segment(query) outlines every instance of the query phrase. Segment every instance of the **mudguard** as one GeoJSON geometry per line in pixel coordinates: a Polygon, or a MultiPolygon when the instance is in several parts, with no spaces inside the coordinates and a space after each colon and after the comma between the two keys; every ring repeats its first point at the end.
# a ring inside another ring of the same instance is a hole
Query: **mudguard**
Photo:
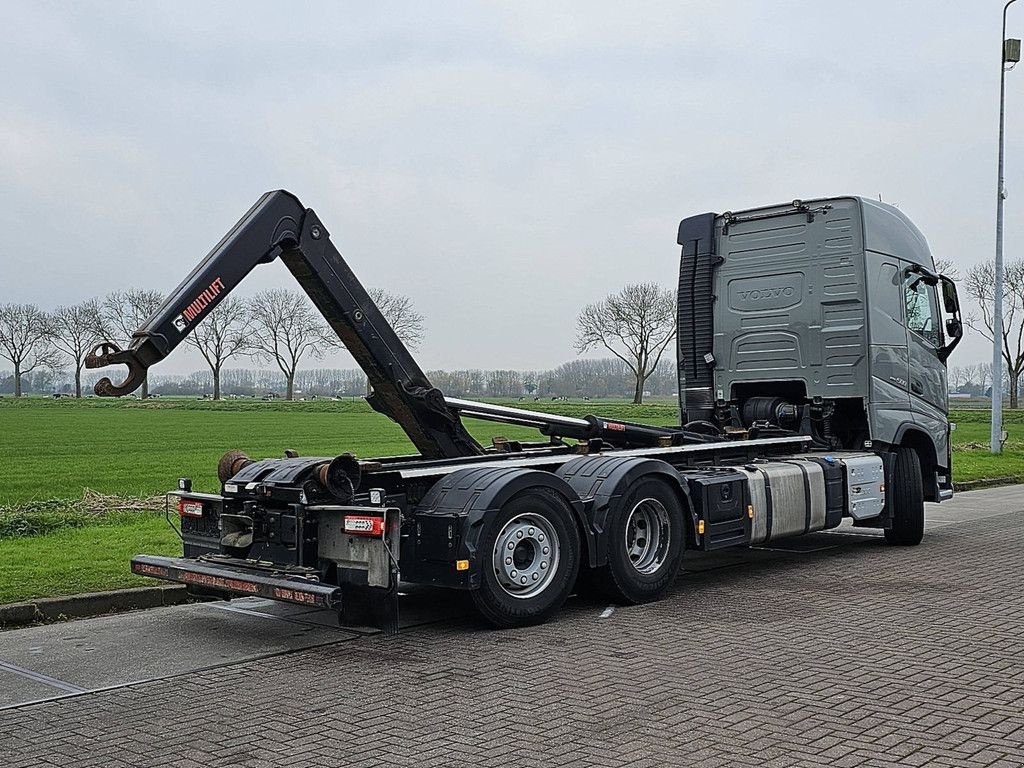
{"type": "MultiPolygon", "coordinates": [[[[581,532],[581,542],[588,552],[593,550],[594,533],[588,524],[580,498],[563,479],[550,472],[521,468],[486,467],[460,470],[450,473],[435,483],[414,510],[413,519],[424,522],[430,518],[439,518],[458,521],[456,559],[469,561],[469,569],[460,573],[457,580],[443,579],[447,586],[472,589],[479,586],[481,559],[478,555],[478,544],[489,516],[497,512],[510,499],[523,490],[539,487],[550,489],[563,497],[572,509],[574,519],[581,532]]],[[[435,578],[434,583],[443,583],[435,578]]]]}
{"type": "Polygon", "coordinates": [[[628,487],[641,477],[653,474],[665,479],[678,492],[690,522],[686,543],[692,547],[696,534],[696,523],[687,487],[677,470],[664,461],[641,457],[583,456],[564,464],[556,473],[583,502],[588,521],[588,527],[593,530],[594,546],[588,546],[589,564],[592,568],[606,564],[606,548],[604,543],[609,515],[613,505],[625,492],[628,487]]]}

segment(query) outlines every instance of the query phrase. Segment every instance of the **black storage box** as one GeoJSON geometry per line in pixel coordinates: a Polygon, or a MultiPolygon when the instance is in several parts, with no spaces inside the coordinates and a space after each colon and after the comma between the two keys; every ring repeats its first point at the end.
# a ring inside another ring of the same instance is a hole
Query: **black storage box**
{"type": "Polygon", "coordinates": [[[684,471],[683,476],[687,481],[694,510],[700,520],[704,522],[704,535],[700,537],[700,549],[711,550],[730,546],[750,544],[751,522],[748,511],[750,502],[746,476],[736,470],[722,469],[723,470],[684,471]]]}

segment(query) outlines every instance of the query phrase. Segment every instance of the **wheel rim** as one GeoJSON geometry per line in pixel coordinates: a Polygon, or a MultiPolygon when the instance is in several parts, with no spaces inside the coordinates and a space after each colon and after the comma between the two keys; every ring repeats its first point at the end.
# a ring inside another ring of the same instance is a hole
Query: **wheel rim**
{"type": "Polygon", "coordinates": [[[631,511],[627,519],[625,534],[625,550],[629,561],[635,570],[643,574],[651,574],[660,569],[664,563],[668,552],[670,541],[670,528],[668,510],[658,499],[646,498],[637,503],[631,511]]]}
{"type": "Polygon", "coordinates": [[[552,582],[558,566],[560,551],[558,536],[549,520],[541,515],[533,513],[524,513],[514,517],[505,524],[497,536],[492,555],[493,567],[499,585],[507,594],[517,598],[531,598],[543,592],[552,582]]]}

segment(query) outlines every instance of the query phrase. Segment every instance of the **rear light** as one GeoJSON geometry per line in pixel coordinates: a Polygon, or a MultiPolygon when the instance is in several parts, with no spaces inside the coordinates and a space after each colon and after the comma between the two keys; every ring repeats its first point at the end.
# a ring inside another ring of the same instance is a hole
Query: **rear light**
{"type": "Polygon", "coordinates": [[[183,499],[179,499],[178,504],[178,509],[180,517],[203,517],[203,504],[200,502],[183,499]]]}
{"type": "Polygon", "coordinates": [[[373,536],[383,536],[384,528],[384,518],[373,516],[345,516],[343,527],[345,533],[358,535],[373,536]]]}

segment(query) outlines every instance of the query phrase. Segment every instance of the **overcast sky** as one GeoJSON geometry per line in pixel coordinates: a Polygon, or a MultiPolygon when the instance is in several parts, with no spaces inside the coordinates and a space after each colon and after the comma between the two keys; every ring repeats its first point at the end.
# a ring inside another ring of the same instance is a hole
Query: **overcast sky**
{"type": "MultiPolygon", "coordinates": [[[[52,306],[131,286],[170,291],[266,189],[289,188],[318,213],[363,283],[410,295],[426,318],[427,338],[418,355],[423,367],[548,367],[570,359],[579,307],[631,281],[675,282],[677,221],[688,215],[833,194],[863,194],[898,204],[927,235],[934,253],[964,268],[993,254],[1001,1],[953,1],[572,3],[215,3],[3,2],[4,52],[0,75],[0,300],[52,306]]],[[[1017,258],[1024,231],[1024,69],[1008,74],[1006,258],[1017,258]]],[[[282,265],[258,268],[238,292],[294,285],[282,265]]],[[[155,371],[174,374],[200,368],[202,361],[181,350],[155,371]]],[[[954,365],[990,359],[985,343],[974,337],[952,359],[954,365]]],[[[1023,6],[1010,12],[1009,36],[1024,36],[1023,6]]],[[[351,367],[346,356],[327,364],[351,367]]]]}

